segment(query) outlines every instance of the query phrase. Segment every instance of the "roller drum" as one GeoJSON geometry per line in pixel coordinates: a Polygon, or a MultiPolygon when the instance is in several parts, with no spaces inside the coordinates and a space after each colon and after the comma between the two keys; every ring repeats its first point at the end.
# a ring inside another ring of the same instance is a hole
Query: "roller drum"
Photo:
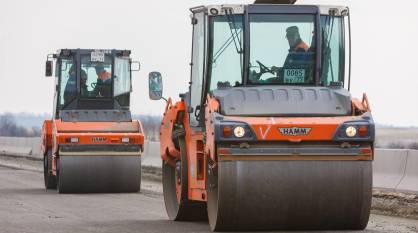
{"type": "Polygon", "coordinates": [[[371,161],[220,161],[217,169],[208,170],[208,209],[209,221],[212,230],[337,230],[364,229],[367,225],[370,213],[372,185],[372,166],[371,161]]]}
{"type": "Polygon", "coordinates": [[[61,193],[85,193],[108,192],[137,192],[140,190],[141,174],[141,156],[114,156],[110,155],[102,156],[76,156],[66,155],[59,158],[58,173],[58,191],[61,193]]]}

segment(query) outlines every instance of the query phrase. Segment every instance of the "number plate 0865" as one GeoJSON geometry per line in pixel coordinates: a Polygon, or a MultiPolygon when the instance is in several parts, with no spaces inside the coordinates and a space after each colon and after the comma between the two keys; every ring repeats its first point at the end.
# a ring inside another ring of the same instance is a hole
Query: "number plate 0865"
{"type": "Polygon", "coordinates": [[[284,83],[304,83],[305,79],[305,69],[285,69],[284,72],[284,83]]]}

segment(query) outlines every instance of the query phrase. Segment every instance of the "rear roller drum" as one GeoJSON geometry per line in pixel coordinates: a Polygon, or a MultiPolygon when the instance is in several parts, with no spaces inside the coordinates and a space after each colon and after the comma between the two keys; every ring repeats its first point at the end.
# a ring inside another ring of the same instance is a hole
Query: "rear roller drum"
{"type": "Polygon", "coordinates": [[[48,189],[56,189],[57,187],[56,181],[56,177],[51,173],[52,169],[52,151],[50,148],[45,156],[44,154],[44,180],[45,188],[48,189]]]}
{"type": "Polygon", "coordinates": [[[181,160],[176,162],[176,167],[174,168],[162,161],[162,169],[163,191],[165,204],[167,213],[170,220],[179,221],[199,221],[207,219],[205,204],[200,202],[188,201],[188,178],[186,148],[184,138],[179,138],[178,141],[181,154],[181,160]]]}

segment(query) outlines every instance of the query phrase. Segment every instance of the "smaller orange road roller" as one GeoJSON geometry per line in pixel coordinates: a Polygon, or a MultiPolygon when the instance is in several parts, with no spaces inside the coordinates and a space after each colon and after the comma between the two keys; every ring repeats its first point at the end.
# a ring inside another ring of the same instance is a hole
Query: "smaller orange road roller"
{"type": "Polygon", "coordinates": [[[139,70],[139,62],[131,61],[129,50],[62,49],[48,56],[46,64],[46,76],[53,76],[53,66],[55,62],[55,84],[54,109],[52,119],[44,121],[42,132],[42,150],[44,154],[44,180],[46,189],[57,189],[59,193],[100,192],[136,192],[140,190],[141,174],[141,154],[144,149],[144,136],[141,123],[132,119],[130,109],[131,75],[133,70],[139,70]]]}

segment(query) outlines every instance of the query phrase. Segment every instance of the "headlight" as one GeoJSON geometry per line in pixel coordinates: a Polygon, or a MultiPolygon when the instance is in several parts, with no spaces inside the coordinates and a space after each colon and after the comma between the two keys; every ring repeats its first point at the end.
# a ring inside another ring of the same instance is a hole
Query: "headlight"
{"type": "Polygon", "coordinates": [[[75,137],[71,137],[70,140],[71,143],[78,143],[79,142],[79,138],[75,137]]]}
{"type": "Polygon", "coordinates": [[[126,137],[125,137],[121,139],[122,143],[129,143],[130,139],[126,137]]]}
{"type": "Polygon", "coordinates": [[[234,128],[234,133],[235,137],[240,138],[242,138],[245,134],[245,130],[242,126],[238,126],[234,128]]]}
{"type": "Polygon", "coordinates": [[[346,135],[349,137],[355,137],[357,133],[357,129],[353,126],[348,126],[345,131],[346,135]]]}
{"type": "Polygon", "coordinates": [[[375,128],[374,123],[371,119],[367,120],[361,119],[363,120],[354,120],[345,122],[339,125],[335,132],[333,139],[335,141],[343,142],[348,141],[362,141],[373,142],[375,138],[375,128]]]}
{"type": "Polygon", "coordinates": [[[243,141],[251,141],[257,139],[255,134],[253,130],[248,123],[244,122],[237,121],[231,120],[226,120],[222,115],[215,113],[214,122],[214,130],[215,130],[214,134],[216,142],[222,142],[227,141],[231,142],[236,141],[240,142],[243,141]]]}

